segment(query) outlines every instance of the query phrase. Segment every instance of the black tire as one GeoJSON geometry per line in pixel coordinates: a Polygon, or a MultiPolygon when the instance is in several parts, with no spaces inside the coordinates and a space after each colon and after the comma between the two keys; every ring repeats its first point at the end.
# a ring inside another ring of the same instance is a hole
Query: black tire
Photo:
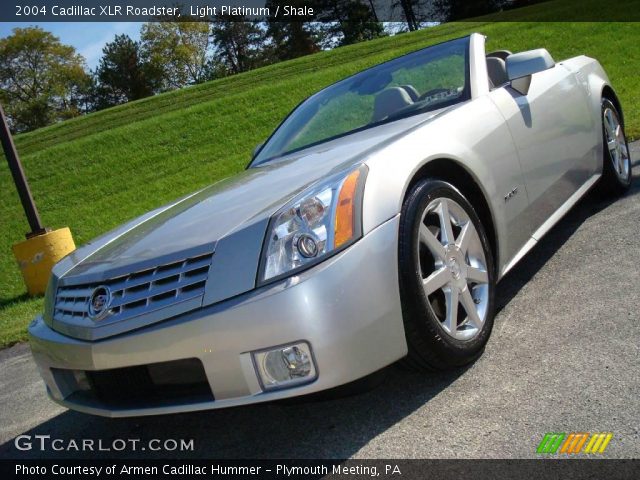
{"type": "Polygon", "coordinates": [[[492,330],[494,314],[495,271],[491,249],[482,224],[472,206],[457,189],[450,184],[440,180],[426,179],[417,183],[409,193],[402,208],[399,232],[399,276],[403,318],[408,349],[408,356],[401,362],[407,367],[423,371],[446,370],[463,366],[476,360],[482,353],[492,330]],[[418,240],[423,214],[430,202],[439,198],[451,199],[464,209],[476,230],[484,252],[488,277],[488,295],[485,320],[475,337],[467,340],[460,340],[448,335],[424,291],[418,240]]]}
{"type": "MultiPolygon", "coordinates": [[[[610,109],[617,115],[617,120],[621,119],[621,114],[612,101],[607,98],[603,98],[601,104],[601,115],[603,143],[603,172],[600,184],[600,190],[606,196],[615,197],[623,195],[629,190],[632,179],[631,163],[629,158],[628,165],[628,174],[625,178],[617,173],[613,156],[607,146],[608,137],[605,125],[605,110],[610,109]]],[[[630,151],[624,132],[624,125],[620,122],[620,126],[626,148],[628,156],[630,151]]]]}

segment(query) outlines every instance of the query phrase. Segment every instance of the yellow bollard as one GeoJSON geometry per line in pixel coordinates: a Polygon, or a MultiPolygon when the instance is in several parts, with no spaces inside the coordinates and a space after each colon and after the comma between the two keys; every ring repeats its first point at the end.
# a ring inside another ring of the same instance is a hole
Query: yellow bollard
{"type": "Polygon", "coordinates": [[[37,295],[44,294],[53,266],[66,255],[76,249],[70,229],[66,227],[32,237],[12,247],[16,259],[23,276],[29,295],[37,295]]]}

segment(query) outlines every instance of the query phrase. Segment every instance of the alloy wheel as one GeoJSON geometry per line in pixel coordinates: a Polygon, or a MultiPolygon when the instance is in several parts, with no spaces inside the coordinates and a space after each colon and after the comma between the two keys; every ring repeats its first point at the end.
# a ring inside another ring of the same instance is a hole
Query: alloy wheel
{"type": "Polygon", "coordinates": [[[439,320],[443,329],[449,336],[459,340],[468,340],[473,338],[481,331],[487,315],[489,296],[489,279],[485,254],[478,232],[466,211],[454,200],[442,197],[432,200],[423,212],[416,244],[418,249],[419,269],[421,273],[423,290],[434,313],[439,320]]]}
{"type": "Polygon", "coordinates": [[[614,170],[621,181],[627,182],[631,168],[629,151],[622,127],[616,111],[608,107],[603,110],[603,119],[607,148],[609,151],[614,170]]]}

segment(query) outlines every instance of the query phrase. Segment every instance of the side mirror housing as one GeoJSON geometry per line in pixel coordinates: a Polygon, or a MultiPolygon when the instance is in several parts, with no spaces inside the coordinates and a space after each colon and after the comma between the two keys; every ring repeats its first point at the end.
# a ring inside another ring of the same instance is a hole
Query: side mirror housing
{"type": "Polygon", "coordinates": [[[527,95],[531,82],[531,76],[536,73],[555,67],[555,62],[549,53],[546,49],[537,49],[509,55],[506,60],[506,65],[507,75],[513,88],[523,95],[527,95]]]}

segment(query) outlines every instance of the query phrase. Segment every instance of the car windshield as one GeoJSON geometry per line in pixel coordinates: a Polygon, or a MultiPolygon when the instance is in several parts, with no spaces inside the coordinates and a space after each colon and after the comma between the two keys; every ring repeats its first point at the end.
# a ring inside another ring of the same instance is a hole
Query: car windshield
{"type": "Polygon", "coordinates": [[[438,109],[469,99],[468,50],[469,37],[465,37],[426,48],[373,67],[323,89],[300,104],[282,123],[264,145],[252,163],[256,165],[295,151],[348,134],[411,115],[438,109]]]}

